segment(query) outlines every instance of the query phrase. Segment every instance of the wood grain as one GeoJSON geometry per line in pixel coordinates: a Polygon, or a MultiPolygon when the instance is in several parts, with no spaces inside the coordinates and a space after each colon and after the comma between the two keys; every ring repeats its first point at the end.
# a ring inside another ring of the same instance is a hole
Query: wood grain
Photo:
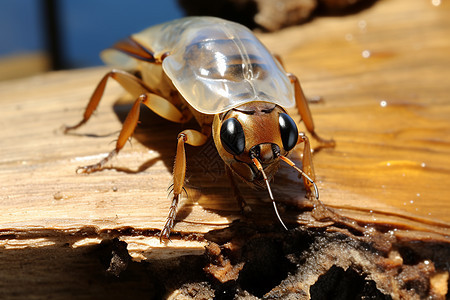
{"type": "MultiPolygon", "coordinates": [[[[398,235],[407,238],[410,231],[418,231],[423,239],[449,240],[450,216],[450,107],[448,79],[450,75],[449,3],[443,2],[438,7],[427,1],[378,1],[369,9],[358,14],[341,17],[319,18],[303,26],[290,28],[275,34],[259,34],[271,50],[281,55],[288,71],[298,75],[308,96],[322,96],[324,101],[311,106],[318,132],[324,137],[336,139],[337,147],[315,152],[314,161],[322,201],[340,213],[364,224],[375,224],[396,230],[398,235]]],[[[188,198],[182,203],[172,243],[160,245],[156,235],[162,227],[170,205],[166,192],[170,182],[177,133],[185,128],[196,127],[195,122],[184,126],[170,123],[147,111],[142,116],[141,125],[132,140],[106,170],[86,176],[74,173],[78,166],[95,163],[110,151],[129,107],[121,87],[109,82],[106,94],[95,117],[73,135],[63,135],[61,129],[62,124],[72,125],[78,121],[93,89],[108,67],[49,73],[29,78],[0,83],[1,135],[0,156],[1,204],[0,229],[2,247],[11,249],[43,245],[50,235],[69,240],[72,246],[97,243],[104,237],[118,236],[129,243],[130,254],[136,259],[203,252],[204,241],[188,241],[184,237],[223,228],[241,216],[220,163],[211,143],[198,149],[188,148],[188,198]]],[[[292,169],[282,168],[272,186],[277,201],[288,204],[282,216],[289,224],[310,222],[311,218],[301,212],[311,206],[304,198],[304,190],[292,169]]],[[[243,186],[244,194],[253,210],[250,220],[277,224],[265,191],[254,191],[243,186]]],[[[293,156],[299,162],[300,149],[293,156]]]]}
{"type": "Polygon", "coordinates": [[[449,197],[450,193],[449,151],[450,109],[448,97],[450,87],[447,83],[450,41],[446,37],[450,26],[446,17],[449,7],[446,2],[436,7],[429,2],[411,3],[404,1],[381,1],[368,10],[347,18],[324,18],[303,26],[301,30],[289,29],[276,36],[270,35],[263,37],[263,41],[273,46],[272,50],[281,53],[286,62],[287,69],[298,74],[308,95],[320,95],[325,99],[325,103],[312,106],[318,131],[325,136],[332,136],[337,142],[337,148],[320,152],[314,157],[320,185],[321,199],[329,205],[341,209],[350,215],[352,209],[373,211],[373,223],[384,222],[386,215],[394,215],[417,219],[425,223],[442,224],[447,236],[450,219],[449,197]]]}

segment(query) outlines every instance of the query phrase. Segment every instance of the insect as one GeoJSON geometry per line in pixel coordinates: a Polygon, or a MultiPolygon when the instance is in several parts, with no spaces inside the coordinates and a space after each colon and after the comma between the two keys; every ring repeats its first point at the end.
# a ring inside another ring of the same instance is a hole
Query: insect
{"type": "Polygon", "coordinates": [[[160,116],[173,122],[184,123],[194,116],[201,130],[185,129],[177,135],[176,154],[173,171],[172,200],[167,219],[160,235],[161,240],[168,239],[175,222],[177,208],[184,186],[186,167],[185,145],[202,146],[211,135],[218,152],[223,161],[240,207],[245,208],[246,204],[239,192],[235,176],[252,186],[266,188],[277,216],[283,227],[287,229],[280,216],[269,183],[276,172],[281,160],[296,169],[303,180],[309,194],[318,199],[319,195],[316,184],[309,140],[304,133],[298,131],[296,123],[285,110],[296,106],[307,129],[316,140],[326,144],[334,143],[321,139],[315,132],[313,121],[306,99],[296,76],[285,72],[281,64],[252,33],[249,29],[239,24],[212,17],[189,17],[151,27],[116,43],[113,47],[102,52],[101,56],[105,62],[126,69],[131,72],[114,69],[103,77],[94,91],[79,123],[65,128],[66,133],[79,127],[88,121],[100,102],[108,79],[113,78],[136,99],[124,122],[114,149],[98,163],[77,168],[84,173],[91,173],[99,170],[122,149],[136,128],[142,103],[160,116]],[[297,167],[287,156],[300,142],[304,144],[302,168],[297,167]]]}

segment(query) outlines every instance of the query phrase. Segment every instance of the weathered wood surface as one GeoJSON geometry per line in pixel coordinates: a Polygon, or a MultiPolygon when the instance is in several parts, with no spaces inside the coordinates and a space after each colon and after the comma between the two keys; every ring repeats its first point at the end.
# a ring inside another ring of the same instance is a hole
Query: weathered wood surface
{"type": "MultiPolygon", "coordinates": [[[[318,132],[323,136],[335,138],[337,148],[318,151],[313,156],[322,201],[337,212],[365,224],[391,229],[398,238],[449,241],[450,231],[450,106],[448,79],[450,75],[450,6],[446,1],[435,7],[431,1],[415,1],[397,0],[378,2],[364,12],[343,17],[318,18],[310,23],[273,34],[259,35],[269,48],[282,56],[287,70],[298,75],[308,96],[322,96],[324,101],[311,106],[318,132]]],[[[73,135],[62,135],[61,126],[79,121],[90,94],[107,68],[57,72],[30,78],[0,83],[1,134],[0,147],[0,171],[1,189],[0,240],[4,268],[8,257],[23,261],[17,251],[31,247],[61,246],[67,243],[74,248],[98,244],[104,238],[117,236],[128,243],[128,250],[136,260],[203,253],[205,242],[196,240],[195,235],[226,227],[241,216],[225,175],[211,144],[197,149],[188,147],[188,199],[182,203],[171,244],[160,244],[157,235],[165,220],[170,203],[166,193],[170,182],[177,133],[185,127],[162,120],[149,111],[144,113],[141,126],[132,140],[106,170],[86,176],[74,173],[77,166],[95,163],[110,151],[127,109],[122,90],[116,83],[110,83],[95,117],[73,135]]],[[[311,215],[301,213],[312,205],[304,200],[304,190],[293,170],[282,168],[272,186],[276,200],[288,204],[282,216],[288,224],[311,222],[311,215]]],[[[243,187],[243,192],[254,212],[248,218],[255,222],[277,222],[265,191],[254,191],[243,187]]],[[[301,151],[293,154],[297,162],[301,151]]]]}
{"type": "Polygon", "coordinates": [[[366,207],[377,213],[372,214],[374,223],[383,222],[384,216],[396,214],[420,219],[425,223],[441,223],[447,235],[450,218],[449,196],[450,180],[448,165],[450,120],[448,94],[450,87],[446,80],[450,60],[448,53],[450,42],[446,37],[449,29],[447,2],[435,7],[430,2],[411,3],[400,1],[382,1],[360,14],[342,19],[324,18],[306,25],[296,32],[294,28],[286,30],[276,36],[268,36],[262,39],[275,51],[282,54],[286,61],[287,69],[298,74],[303,82],[303,87],[309,95],[321,95],[326,99],[323,105],[312,106],[319,131],[326,136],[332,136],[337,142],[337,148],[315,154],[315,164],[319,179],[322,200],[330,206],[342,208],[350,215],[357,213],[346,209],[366,207]]]}

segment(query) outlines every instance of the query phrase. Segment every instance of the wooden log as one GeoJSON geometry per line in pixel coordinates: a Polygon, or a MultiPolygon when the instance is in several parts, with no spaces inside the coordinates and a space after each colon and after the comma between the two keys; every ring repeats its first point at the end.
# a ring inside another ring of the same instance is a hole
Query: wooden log
{"type": "MultiPolygon", "coordinates": [[[[129,107],[129,99],[118,85],[110,82],[96,116],[74,134],[64,136],[60,126],[78,122],[88,98],[107,68],[99,68],[57,72],[0,83],[1,132],[0,253],[1,260],[0,291],[2,298],[44,298],[49,295],[57,297],[97,298],[185,296],[202,295],[208,298],[215,293],[280,297],[294,293],[300,298],[314,296],[321,285],[343,277],[355,282],[379,296],[444,298],[448,287],[450,227],[449,115],[450,109],[448,78],[450,74],[448,3],[435,6],[428,2],[379,1],[367,11],[343,17],[317,19],[303,26],[260,36],[269,48],[283,57],[287,71],[297,74],[308,96],[321,96],[324,100],[311,106],[317,130],[322,136],[335,138],[337,145],[334,149],[315,149],[314,160],[321,200],[330,211],[306,201],[304,189],[293,170],[282,167],[272,186],[284,220],[292,230],[284,232],[275,217],[265,191],[254,191],[243,186],[243,193],[253,212],[247,216],[241,215],[212,142],[201,148],[188,147],[188,198],[182,202],[171,243],[160,244],[158,236],[170,206],[167,191],[170,182],[177,135],[182,129],[196,127],[195,122],[184,125],[172,124],[145,110],[133,139],[104,171],[85,176],[74,173],[78,166],[95,163],[110,151],[129,107]],[[104,269],[109,274],[121,274],[118,279],[104,276],[104,269]]],[[[298,163],[301,149],[292,156],[298,163]]]]}

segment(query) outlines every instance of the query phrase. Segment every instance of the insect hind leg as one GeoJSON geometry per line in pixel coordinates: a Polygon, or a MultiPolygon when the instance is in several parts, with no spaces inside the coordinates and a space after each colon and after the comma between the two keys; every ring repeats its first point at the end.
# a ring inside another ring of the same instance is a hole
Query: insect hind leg
{"type": "Polygon", "coordinates": [[[78,124],[65,128],[66,133],[79,127],[88,121],[92,114],[96,109],[104,92],[108,79],[113,78],[132,95],[137,98],[134,103],[132,108],[128,114],[125,120],[116,143],[116,147],[106,157],[96,164],[80,167],[77,169],[77,173],[91,173],[102,169],[105,164],[118,154],[118,153],[124,146],[128,140],[133,134],[138,122],[140,113],[140,106],[143,104],[156,113],[164,118],[174,122],[183,122],[187,120],[184,114],[180,111],[168,100],[156,94],[152,93],[138,77],[126,72],[118,70],[112,70],[103,77],[93,93],[84,113],[83,118],[78,124]]]}
{"type": "Polygon", "coordinates": [[[118,154],[118,153],[124,146],[133,133],[137,125],[140,113],[140,106],[142,102],[142,97],[139,97],[134,103],[130,111],[127,116],[123,125],[116,143],[115,149],[110,152],[106,157],[96,164],[80,167],[77,169],[77,173],[90,173],[101,170],[105,164],[118,154]]]}
{"type": "Polygon", "coordinates": [[[94,112],[96,110],[103,95],[109,78],[116,80],[121,86],[135,97],[137,98],[140,95],[151,91],[146,87],[142,80],[135,76],[131,74],[124,71],[118,70],[113,70],[104,75],[104,76],[98,84],[96,88],[91,96],[89,101],[85,109],[82,120],[75,125],[71,126],[64,126],[64,133],[68,133],[68,132],[78,128],[85,124],[90,118],[94,112]]]}

